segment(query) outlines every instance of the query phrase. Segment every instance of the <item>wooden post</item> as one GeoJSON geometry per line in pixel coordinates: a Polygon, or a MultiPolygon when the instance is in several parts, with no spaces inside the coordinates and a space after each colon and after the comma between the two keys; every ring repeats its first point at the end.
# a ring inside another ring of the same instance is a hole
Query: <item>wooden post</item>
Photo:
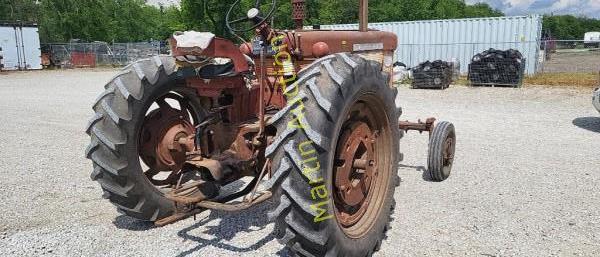
{"type": "Polygon", "coordinates": [[[363,32],[369,31],[368,30],[368,0],[358,0],[360,1],[359,12],[359,30],[363,32]]]}

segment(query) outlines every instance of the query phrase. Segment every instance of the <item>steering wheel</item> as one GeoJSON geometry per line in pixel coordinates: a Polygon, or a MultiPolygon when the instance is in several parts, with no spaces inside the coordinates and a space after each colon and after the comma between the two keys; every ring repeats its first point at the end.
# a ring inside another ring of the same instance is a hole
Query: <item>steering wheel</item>
{"type": "Polygon", "coordinates": [[[253,30],[257,28],[268,20],[273,15],[276,8],[276,0],[272,0],[271,4],[267,2],[269,0],[254,0],[255,2],[253,7],[247,5],[241,2],[243,0],[236,0],[231,6],[226,15],[226,25],[229,30],[233,32],[245,32],[253,30]],[[249,8],[245,16],[240,18],[233,19],[232,14],[234,10],[249,8]],[[263,10],[265,6],[271,5],[266,14],[263,10]]]}

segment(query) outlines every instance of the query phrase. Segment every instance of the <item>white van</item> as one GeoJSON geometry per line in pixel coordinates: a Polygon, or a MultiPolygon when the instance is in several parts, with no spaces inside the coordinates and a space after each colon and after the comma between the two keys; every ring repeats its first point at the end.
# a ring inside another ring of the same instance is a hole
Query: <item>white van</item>
{"type": "Polygon", "coordinates": [[[593,47],[597,48],[600,47],[600,32],[588,32],[584,34],[584,48],[593,47]]]}

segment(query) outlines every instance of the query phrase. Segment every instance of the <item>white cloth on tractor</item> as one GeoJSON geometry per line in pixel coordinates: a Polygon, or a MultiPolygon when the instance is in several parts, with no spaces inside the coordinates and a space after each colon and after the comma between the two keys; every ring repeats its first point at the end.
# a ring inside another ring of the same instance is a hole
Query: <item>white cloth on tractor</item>
{"type": "Polygon", "coordinates": [[[215,36],[212,32],[208,32],[186,31],[184,32],[177,33],[173,36],[177,43],[177,48],[195,48],[206,49],[211,43],[215,36]]]}

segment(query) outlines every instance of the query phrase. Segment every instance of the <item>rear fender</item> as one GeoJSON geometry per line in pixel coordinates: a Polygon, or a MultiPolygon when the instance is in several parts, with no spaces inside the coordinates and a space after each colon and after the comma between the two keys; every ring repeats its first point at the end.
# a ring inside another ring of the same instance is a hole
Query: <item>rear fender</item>
{"type": "MultiPolygon", "coordinates": [[[[226,39],[215,37],[211,39],[209,44],[205,47],[185,47],[179,46],[175,36],[170,39],[171,50],[174,57],[182,56],[184,57],[188,56],[209,57],[227,58],[231,60],[234,65],[234,69],[236,73],[244,73],[249,71],[249,67],[248,62],[238,47],[232,42],[226,39]]],[[[198,42],[198,45],[203,45],[204,42],[198,42]]],[[[195,42],[185,42],[188,44],[192,44],[195,42]]]]}

